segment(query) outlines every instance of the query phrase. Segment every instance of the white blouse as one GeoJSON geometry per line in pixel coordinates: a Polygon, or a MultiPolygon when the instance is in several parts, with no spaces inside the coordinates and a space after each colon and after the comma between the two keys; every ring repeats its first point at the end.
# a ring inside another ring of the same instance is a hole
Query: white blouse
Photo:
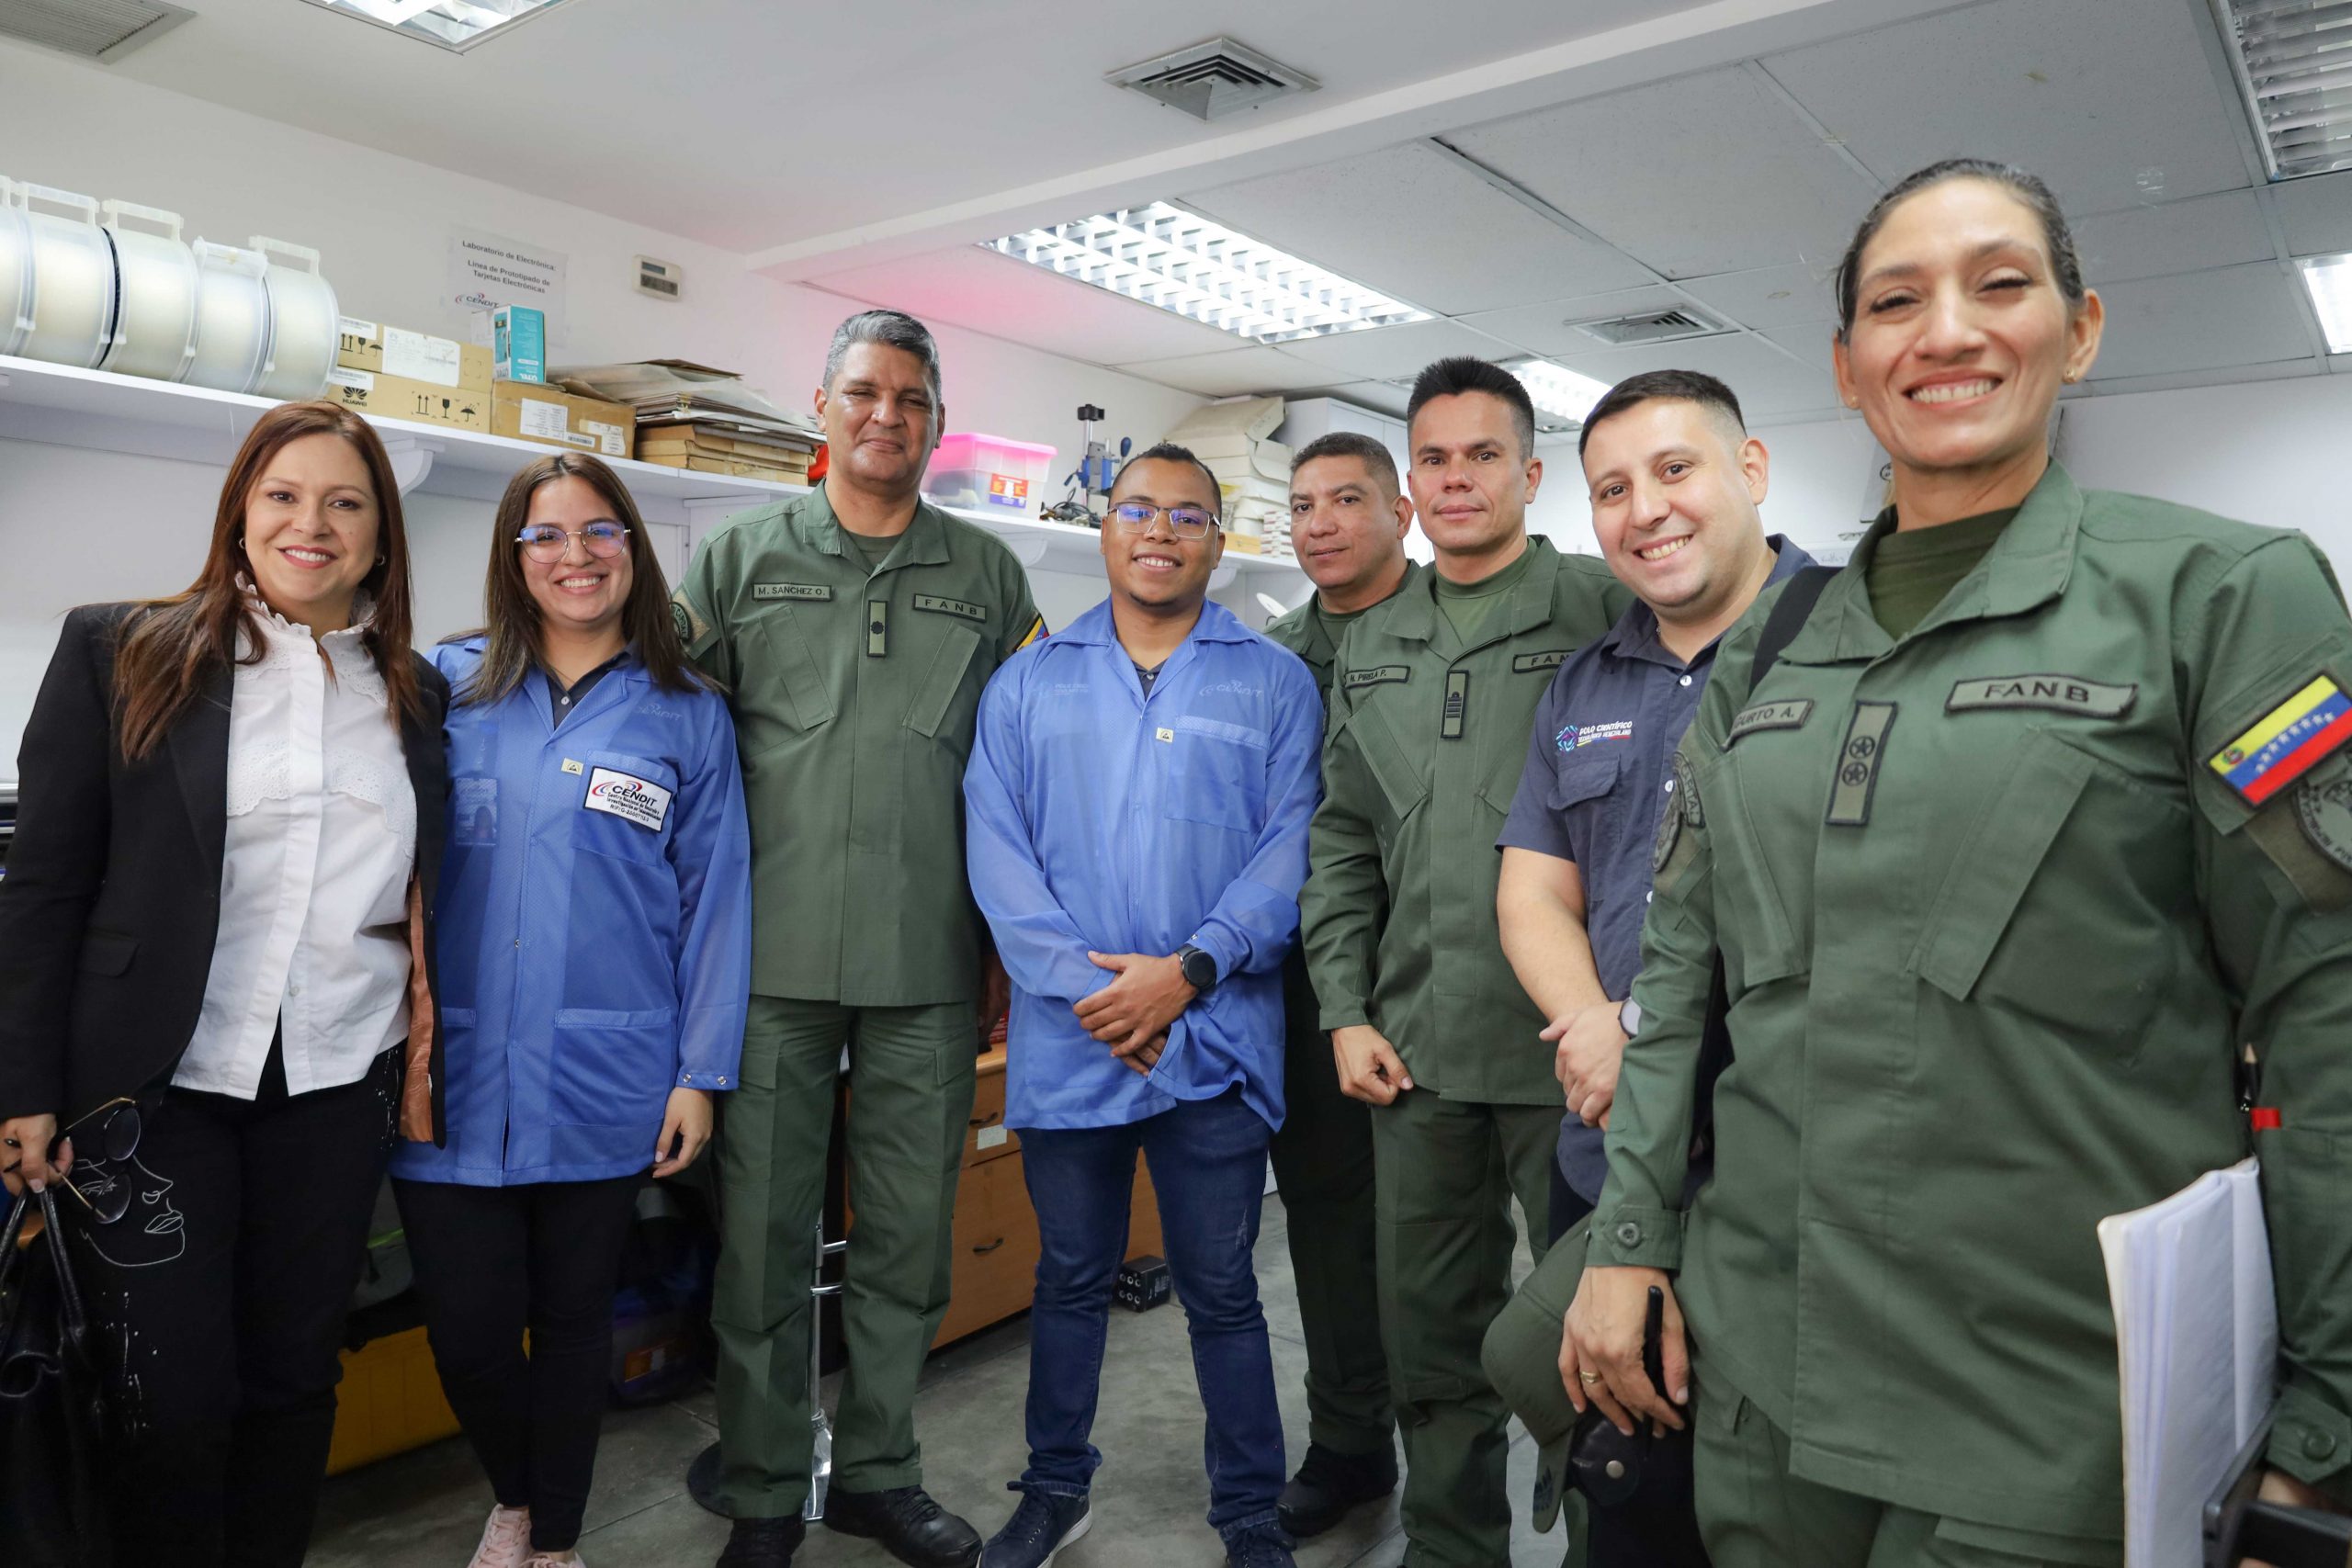
{"type": "Polygon", "coordinates": [[[227,777],[227,817],[218,935],[198,1027],[172,1080],[180,1088],[254,1100],[280,1020],[286,1087],[292,1095],[356,1082],[407,1031],[410,970],[405,897],[416,853],[416,806],[400,736],[388,716],[388,691],[359,636],[371,608],[364,599],[355,606],[356,626],[318,638],[254,601],[265,639],[261,660],[234,667],[227,777]],[[334,663],[332,681],[319,654],[322,647],[334,663]]]}

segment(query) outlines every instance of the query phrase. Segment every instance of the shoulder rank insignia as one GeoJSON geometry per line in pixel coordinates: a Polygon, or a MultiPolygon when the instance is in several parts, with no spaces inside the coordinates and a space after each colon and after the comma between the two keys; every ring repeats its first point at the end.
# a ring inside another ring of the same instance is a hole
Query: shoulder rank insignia
{"type": "Polygon", "coordinates": [[[2261,806],[2352,739],[2352,703],[2334,680],[2324,675],[2313,679],[2209,759],[2209,767],[2251,805],[2261,806]]]}

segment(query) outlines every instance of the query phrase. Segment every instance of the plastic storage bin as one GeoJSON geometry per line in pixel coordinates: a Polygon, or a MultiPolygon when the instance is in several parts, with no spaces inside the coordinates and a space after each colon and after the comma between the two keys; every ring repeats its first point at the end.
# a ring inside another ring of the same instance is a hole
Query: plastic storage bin
{"type": "Polygon", "coordinates": [[[99,368],[168,381],[181,380],[195,355],[198,276],[195,255],[183,241],[180,215],[110,199],[102,206],[103,229],[112,247],[120,286],[113,333],[99,368]]]}
{"type": "Polygon", "coordinates": [[[22,186],[0,175],[0,355],[17,355],[32,329],[32,238],[29,221],[23,209],[22,186]]]}
{"type": "Polygon", "coordinates": [[[200,239],[192,246],[199,275],[195,351],[183,379],[190,384],[239,394],[252,391],[266,367],[270,345],[270,303],[265,278],[269,261],[259,251],[241,249],[200,239]]]}
{"type": "Polygon", "coordinates": [[[85,368],[95,367],[111,343],[116,280],[112,249],[99,224],[96,199],[37,185],[19,185],[16,190],[31,235],[32,280],[31,329],[17,351],[23,356],[85,368]]]}
{"type": "Polygon", "coordinates": [[[1035,516],[1051,477],[1057,450],[1053,446],[1030,444],[978,434],[952,434],[944,436],[931,460],[923,490],[936,503],[1023,516],[1035,516]]]}
{"type": "Polygon", "coordinates": [[[270,339],[266,367],[253,391],[261,396],[282,400],[317,399],[325,388],[327,375],[334,367],[339,337],[340,312],[334,290],[320,273],[320,254],[315,249],[254,235],[250,245],[268,260],[264,280],[269,301],[270,339]]]}

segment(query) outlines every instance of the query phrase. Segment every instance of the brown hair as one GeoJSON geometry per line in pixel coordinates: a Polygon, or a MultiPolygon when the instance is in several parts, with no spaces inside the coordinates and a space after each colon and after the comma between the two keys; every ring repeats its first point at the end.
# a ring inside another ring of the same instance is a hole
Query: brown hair
{"type": "Polygon", "coordinates": [[[514,691],[540,660],[540,612],[526,580],[518,537],[528,520],[533,497],[541,487],[564,478],[578,478],[594,489],[628,531],[627,550],[633,568],[633,585],[620,615],[625,642],[634,646],[655,684],[676,692],[715,688],[717,684],[688,661],[669,603],[670,592],[657,557],[647,544],[644,524],[627,488],[611,469],[593,455],[556,453],[526,464],[508,483],[495,513],[485,587],[486,626],[446,640],[486,637],[485,657],[455,696],[462,705],[495,704],[514,691]]]}
{"type": "Polygon", "coordinates": [[[368,468],[378,508],[379,560],[359,584],[374,600],[374,611],[360,637],[387,687],[390,721],[424,721],[424,708],[410,648],[413,617],[409,559],[399,491],[386,450],[373,428],[350,410],[324,400],[283,403],[262,413],[231,464],[220,497],[208,556],[194,583],[176,595],[140,603],[122,626],[115,659],[114,692],[123,758],[134,763],[152,753],[210,675],[238,660],[239,636],[248,650],[242,663],[258,663],[264,649],[260,617],[236,579],[251,571],[243,539],[250,493],[277,453],[294,440],[322,434],[339,436],[356,450],[368,468]]]}

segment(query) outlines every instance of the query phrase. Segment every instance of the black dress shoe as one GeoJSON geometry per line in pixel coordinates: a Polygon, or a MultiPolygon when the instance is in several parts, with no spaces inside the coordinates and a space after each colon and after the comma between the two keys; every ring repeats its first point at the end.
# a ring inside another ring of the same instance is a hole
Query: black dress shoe
{"type": "Polygon", "coordinates": [[[967,1568],[977,1558],[982,1542],[978,1533],[967,1521],[944,1510],[920,1485],[867,1493],[849,1491],[837,1486],[829,1491],[823,1520],[828,1529],[849,1535],[875,1540],[909,1568],[967,1568]]]}
{"type": "Polygon", "coordinates": [[[794,1516],[777,1518],[750,1518],[734,1520],[728,1543],[718,1560],[717,1568],[789,1568],[796,1551],[805,1539],[806,1526],[800,1517],[794,1516]]]}
{"type": "Polygon", "coordinates": [[[1343,1455],[1312,1443],[1303,1461],[1277,1501],[1282,1528],[1295,1538],[1306,1539],[1329,1530],[1358,1505],[1386,1497],[1396,1486],[1398,1474],[1393,1449],[1360,1456],[1343,1455]]]}

